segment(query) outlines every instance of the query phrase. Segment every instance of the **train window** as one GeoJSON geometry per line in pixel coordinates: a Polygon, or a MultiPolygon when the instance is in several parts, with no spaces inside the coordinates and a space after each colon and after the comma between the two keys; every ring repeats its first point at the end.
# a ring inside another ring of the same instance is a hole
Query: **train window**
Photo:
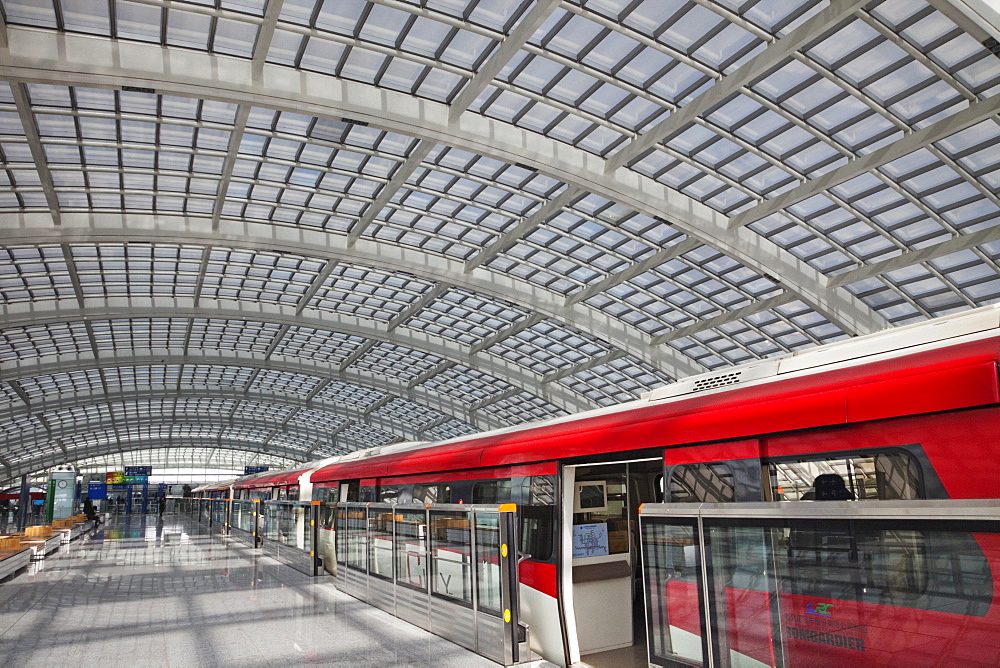
{"type": "Polygon", "coordinates": [[[339,497],[340,489],[338,485],[327,487],[313,487],[312,500],[315,500],[323,502],[335,502],[339,501],[339,497]]]}
{"type": "Polygon", "coordinates": [[[451,503],[451,485],[438,483],[430,484],[418,484],[414,485],[412,493],[412,501],[416,503],[428,504],[435,503],[451,503]]]}
{"type": "Polygon", "coordinates": [[[527,503],[519,508],[521,519],[521,552],[530,555],[531,561],[548,561],[552,559],[556,521],[555,492],[554,476],[533,476],[525,480],[522,490],[527,503]]]}
{"type": "Polygon", "coordinates": [[[901,451],[891,451],[876,453],[861,453],[832,457],[773,462],[769,465],[773,500],[817,500],[830,499],[853,500],[880,500],[924,498],[922,480],[919,465],[911,455],[901,451]],[[835,484],[837,490],[825,489],[824,485],[835,484]]]}
{"type": "Polygon", "coordinates": [[[671,472],[669,489],[671,502],[735,502],[735,490],[733,474],[729,466],[721,463],[700,463],[675,466],[671,472]]]}
{"type": "Polygon", "coordinates": [[[882,499],[914,499],[923,497],[919,465],[910,455],[901,452],[877,453],[874,458],[875,462],[875,474],[877,498],[882,499]]]}
{"type": "Polygon", "coordinates": [[[401,493],[401,489],[399,486],[389,485],[383,485],[378,487],[378,501],[383,502],[393,502],[398,500],[401,493]]]}
{"type": "Polygon", "coordinates": [[[534,505],[555,505],[555,482],[553,476],[535,476],[530,478],[529,489],[529,504],[534,505]]]}
{"type": "Polygon", "coordinates": [[[492,504],[497,503],[498,495],[498,481],[487,481],[474,484],[472,499],[472,504],[492,504]]]}
{"type": "Polygon", "coordinates": [[[324,529],[333,530],[335,527],[336,506],[331,504],[321,506],[320,510],[321,516],[321,525],[324,529]]]}
{"type": "Polygon", "coordinates": [[[509,480],[496,480],[492,481],[477,482],[473,488],[472,503],[477,504],[496,504],[509,502],[511,498],[511,484],[509,480]]]}

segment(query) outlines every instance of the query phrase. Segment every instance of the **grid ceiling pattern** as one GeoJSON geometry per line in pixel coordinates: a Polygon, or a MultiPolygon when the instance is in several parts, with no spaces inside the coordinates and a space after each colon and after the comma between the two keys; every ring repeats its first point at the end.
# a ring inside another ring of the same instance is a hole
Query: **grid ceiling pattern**
{"type": "Polygon", "coordinates": [[[262,466],[268,466],[272,471],[293,467],[297,460],[264,453],[255,453],[249,457],[245,451],[221,448],[207,449],[163,444],[156,449],[136,450],[85,458],[76,463],[80,471],[87,472],[121,471],[126,466],[149,465],[158,470],[179,468],[184,469],[193,469],[204,468],[233,471],[233,476],[239,475],[247,464],[262,466]]]}
{"type": "Polygon", "coordinates": [[[946,0],[883,0],[831,3],[821,0],[517,0],[513,2],[377,0],[2,0],[5,78],[0,85],[0,353],[0,480],[74,457],[97,463],[149,451],[149,461],[235,461],[231,448],[288,463],[404,440],[438,440],[624,402],[678,379],[1000,301],[1000,65],[997,26],[946,0]],[[344,111],[285,85],[298,80],[345,97],[344,111]],[[175,51],[193,65],[187,79],[154,64],[175,51]],[[142,56],[87,70],[118,46],[142,56]],[[73,66],[76,51],[87,56],[88,68],[73,66]]]}

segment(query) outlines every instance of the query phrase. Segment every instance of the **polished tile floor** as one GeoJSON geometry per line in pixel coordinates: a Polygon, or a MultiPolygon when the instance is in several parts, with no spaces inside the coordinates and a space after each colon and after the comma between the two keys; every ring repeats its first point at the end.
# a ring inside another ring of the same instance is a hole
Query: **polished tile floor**
{"type": "Polygon", "coordinates": [[[154,516],[115,520],[94,535],[63,546],[59,553],[0,584],[0,666],[283,666],[309,664],[340,666],[496,666],[488,660],[337,591],[329,577],[311,578],[214,534],[179,516],[167,515],[162,523],[154,516]]]}

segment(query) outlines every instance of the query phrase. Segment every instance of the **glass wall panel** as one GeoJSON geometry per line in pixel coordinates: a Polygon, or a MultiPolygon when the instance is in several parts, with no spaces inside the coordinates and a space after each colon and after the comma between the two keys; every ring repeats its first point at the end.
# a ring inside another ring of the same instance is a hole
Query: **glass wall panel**
{"type": "Polygon", "coordinates": [[[366,510],[364,505],[338,505],[336,512],[336,524],[337,564],[365,572],[367,565],[367,532],[365,514],[366,510]]]}
{"type": "Polygon", "coordinates": [[[432,592],[436,596],[444,598],[468,607],[472,607],[471,534],[469,517],[467,512],[430,511],[432,592]]]}
{"type": "Polygon", "coordinates": [[[650,644],[650,660],[665,665],[672,661],[696,662],[698,666],[704,661],[698,572],[699,560],[694,534],[694,526],[674,526],[643,519],[643,566],[650,644]]]}
{"type": "Polygon", "coordinates": [[[375,508],[369,507],[368,512],[368,523],[369,541],[368,548],[369,570],[370,574],[383,579],[392,580],[393,576],[393,528],[394,514],[392,509],[375,508]]]}
{"type": "Polygon", "coordinates": [[[651,662],[661,665],[707,661],[704,653],[711,652],[715,665],[855,665],[878,666],[923,665],[996,665],[995,564],[1000,563],[1000,538],[994,509],[977,500],[941,513],[940,503],[907,502],[905,518],[893,517],[904,508],[871,509],[869,504],[848,502],[839,510],[830,507],[823,519],[799,512],[800,504],[786,504],[766,512],[744,507],[657,505],[642,518],[643,565],[651,662]],[[959,519],[962,513],[989,519],[959,519]],[[919,517],[920,507],[929,509],[926,518],[919,517]]]}
{"type": "Polygon", "coordinates": [[[769,548],[765,529],[761,527],[729,526],[706,526],[709,549],[707,553],[711,578],[713,635],[717,638],[725,638],[725,643],[716,650],[724,655],[728,653],[735,666],[744,663],[747,657],[767,665],[776,665],[770,617],[770,610],[773,598],[770,592],[772,574],[768,569],[769,548]]]}
{"type": "Polygon", "coordinates": [[[480,513],[475,513],[477,586],[478,592],[478,610],[498,617],[502,615],[502,600],[501,596],[502,586],[500,566],[501,543],[500,536],[499,515],[495,513],[480,513]]]}
{"type": "Polygon", "coordinates": [[[427,590],[427,537],[426,514],[425,510],[398,510],[395,516],[396,580],[397,584],[423,591],[427,590]]]}

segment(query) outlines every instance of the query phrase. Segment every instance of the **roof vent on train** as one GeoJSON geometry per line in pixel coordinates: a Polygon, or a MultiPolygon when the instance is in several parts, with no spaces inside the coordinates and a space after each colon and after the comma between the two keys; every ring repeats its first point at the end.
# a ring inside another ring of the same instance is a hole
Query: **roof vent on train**
{"type": "Polygon", "coordinates": [[[728,373],[713,377],[700,379],[695,382],[692,392],[698,392],[738,383],[741,377],[742,371],[735,371],[737,372],[728,373]]]}
{"type": "Polygon", "coordinates": [[[653,401],[679,397],[685,395],[709,391],[745,383],[774,375],[777,371],[777,361],[765,361],[722,372],[705,374],[688,378],[645,394],[642,398],[648,401],[653,401]]]}
{"type": "Polygon", "coordinates": [[[929,349],[962,339],[971,340],[990,335],[1000,328],[1000,303],[970,311],[880,331],[845,341],[840,341],[723,371],[690,377],[642,395],[641,399],[647,401],[663,400],[701,392],[707,392],[735,385],[743,385],[769,377],[798,375],[848,365],[855,365],[929,349]]]}

